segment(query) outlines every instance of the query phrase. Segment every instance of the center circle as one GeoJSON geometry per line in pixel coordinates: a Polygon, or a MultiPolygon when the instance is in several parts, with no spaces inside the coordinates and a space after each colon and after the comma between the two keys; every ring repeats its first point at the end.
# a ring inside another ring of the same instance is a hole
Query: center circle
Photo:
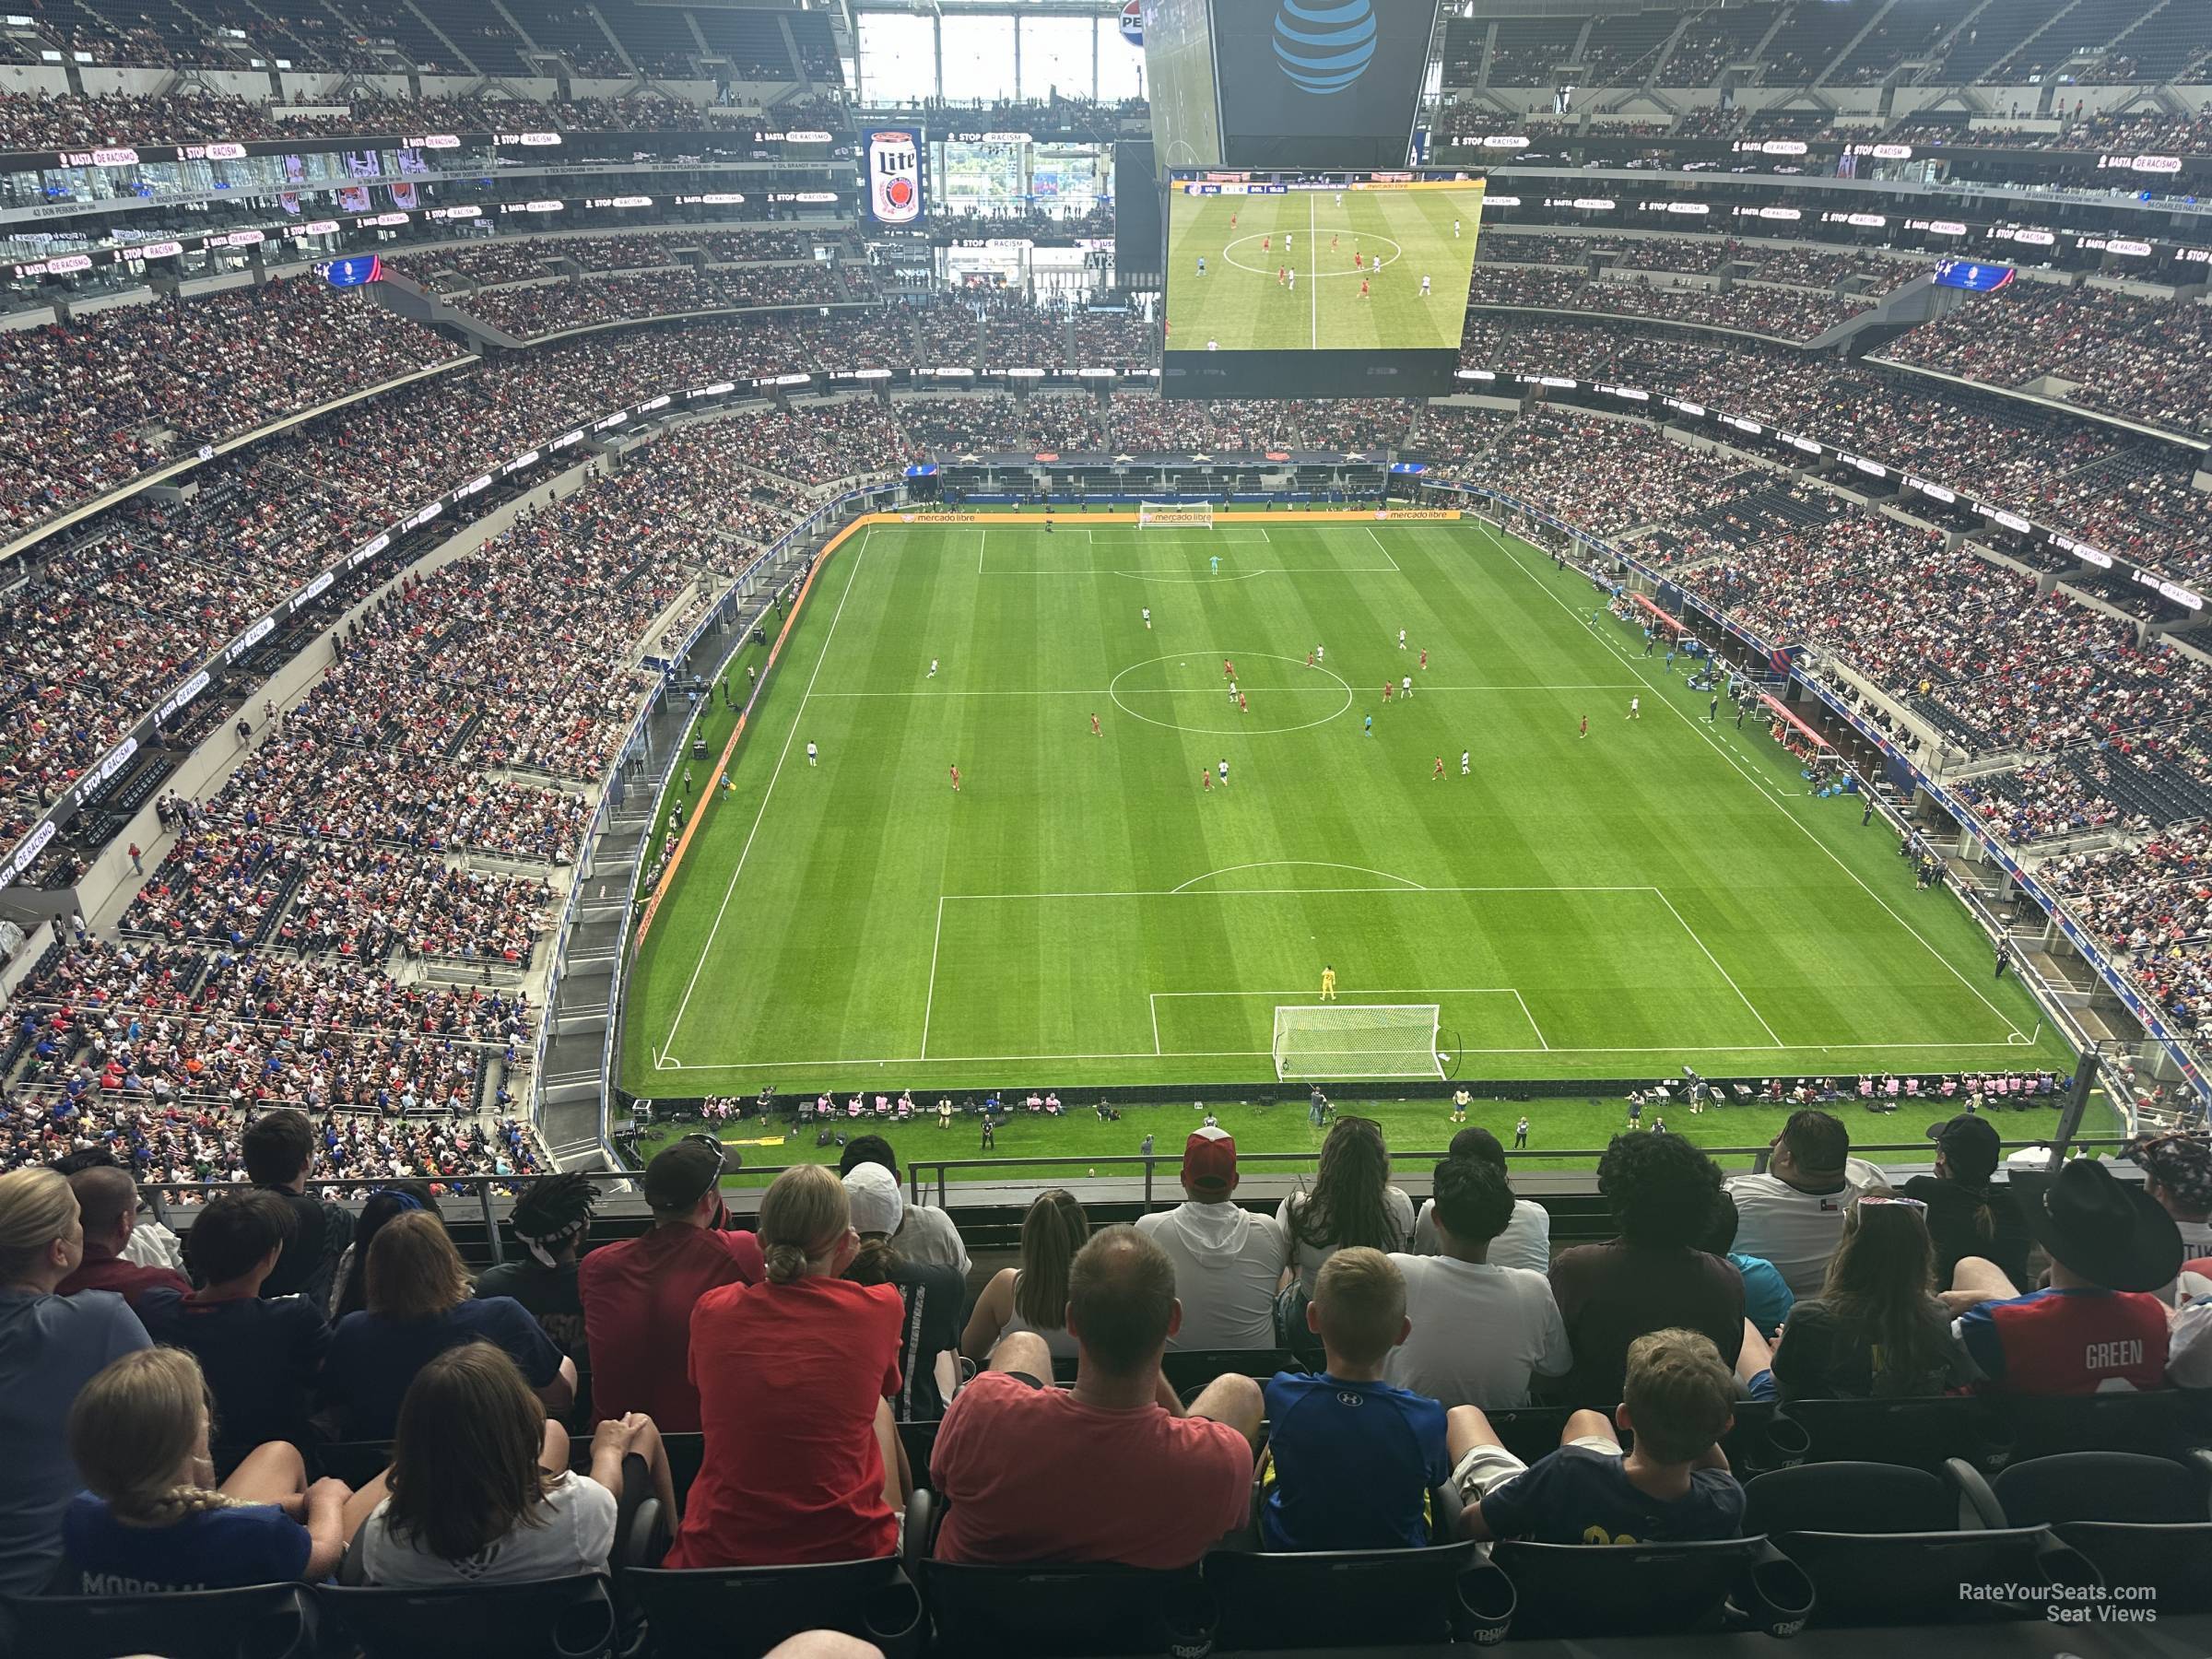
{"type": "MultiPolygon", "coordinates": [[[[1226,709],[1228,700],[1226,677],[1209,685],[1205,678],[1206,671],[1217,669],[1212,658],[1180,651],[1135,663],[1119,671],[1108,687],[1110,699],[1120,711],[1142,722],[1168,729],[1206,735],[1271,735],[1308,730],[1339,717],[1351,709],[1354,694],[1339,675],[1317,665],[1309,672],[1333,684],[1342,696],[1341,704],[1319,717],[1296,724],[1265,724],[1265,717],[1227,710],[1227,723],[1217,725],[1198,724],[1146,714],[1124,698],[1218,697],[1226,709]],[[1191,685],[1123,688],[1123,681],[1133,673],[1167,662],[1195,664],[1190,671],[1191,685]]],[[[1259,688],[1263,709],[1268,698],[1304,694],[1310,688],[1283,685],[1259,688]]],[[[1290,664],[1304,671],[1302,659],[1271,653],[1244,653],[1249,661],[1290,664]]],[[[1244,692],[1248,706],[1256,693],[1247,686],[1244,692]]],[[[1229,661],[1236,661],[1234,653],[1222,653],[1229,661]]],[[[1311,689],[1326,689],[1318,684],[1311,689]]]]}
{"type": "MultiPolygon", "coordinates": [[[[1332,235],[1353,235],[1364,243],[1386,244],[1392,251],[1387,258],[1379,256],[1370,259],[1363,266],[1327,271],[1309,270],[1303,274],[1315,278],[1364,276],[1379,270],[1385,265],[1397,262],[1403,255],[1402,245],[1393,239],[1371,232],[1351,232],[1339,227],[1324,227],[1332,235]]],[[[1234,250],[1249,245],[1254,252],[1263,237],[1272,239],[1277,232],[1265,232],[1239,237],[1225,246],[1221,256],[1225,263],[1252,274],[1271,276],[1276,274],[1249,265],[1236,257],[1234,250]]]]}

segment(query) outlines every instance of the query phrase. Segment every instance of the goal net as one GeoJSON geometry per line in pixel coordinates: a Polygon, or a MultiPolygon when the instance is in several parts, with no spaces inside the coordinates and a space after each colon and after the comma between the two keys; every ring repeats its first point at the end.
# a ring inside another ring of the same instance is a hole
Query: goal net
{"type": "Polygon", "coordinates": [[[1442,1077],[1443,1068],[1437,1053],[1438,1005],[1330,1005],[1277,1006],[1272,1050],[1279,1081],[1308,1081],[1378,1078],[1442,1077]]]}
{"type": "Polygon", "coordinates": [[[1189,503],[1164,503],[1140,502],[1139,527],[1182,526],[1212,527],[1214,521],[1214,508],[1211,502],[1189,503]]]}

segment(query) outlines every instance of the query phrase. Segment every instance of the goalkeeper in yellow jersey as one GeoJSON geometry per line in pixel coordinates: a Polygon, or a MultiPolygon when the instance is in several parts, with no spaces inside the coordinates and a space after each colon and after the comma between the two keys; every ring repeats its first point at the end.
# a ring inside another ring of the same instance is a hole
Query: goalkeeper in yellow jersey
{"type": "Polygon", "coordinates": [[[1321,978],[1321,1001],[1332,1001],[1336,999],[1336,973],[1332,966],[1325,966],[1321,978]]]}

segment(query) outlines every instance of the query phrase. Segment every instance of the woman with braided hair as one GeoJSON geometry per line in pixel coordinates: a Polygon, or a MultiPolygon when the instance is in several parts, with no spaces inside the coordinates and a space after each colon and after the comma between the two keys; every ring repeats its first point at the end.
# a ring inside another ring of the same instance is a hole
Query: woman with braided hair
{"type": "Polygon", "coordinates": [[[78,1580],[69,1588],[88,1595],[156,1594],[326,1578],[336,1569],[347,1542],[347,1484],[328,1477],[308,1485],[300,1452],[287,1441],[257,1446],[219,1486],[210,1458],[211,1396],[196,1359],[179,1348],[151,1347],[124,1355],[90,1380],[77,1396],[69,1419],[69,1449],[88,1488],[71,1502],[63,1523],[65,1555],[78,1580]]]}
{"type": "Polygon", "coordinates": [[[579,1171],[544,1176],[534,1182],[514,1205],[509,1222],[526,1254],[494,1265],[477,1279],[474,1293],[477,1298],[511,1297],[535,1316],[550,1338],[574,1359],[581,1382],[589,1372],[583,1310],[578,1285],[578,1260],[601,1194],[586,1174],[579,1171]]]}

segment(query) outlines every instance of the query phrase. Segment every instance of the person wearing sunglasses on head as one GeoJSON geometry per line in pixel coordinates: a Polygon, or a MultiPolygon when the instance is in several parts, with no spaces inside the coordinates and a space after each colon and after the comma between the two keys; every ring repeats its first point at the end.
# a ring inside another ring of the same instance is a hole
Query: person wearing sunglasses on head
{"type": "Polygon", "coordinates": [[[655,1226],[641,1237],[602,1245],[583,1256],[576,1277],[583,1310],[586,1346],[594,1359],[594,1424],[633,1412],[647,1414],[666,1432],[697,1432],[701,1428],[698,1394],[689,1374],[692,1309],[707,1291],[732,1284],[759,1284],[765,1276],[764,1254],[753,1232],[731,1230],[720,1189],[725,1155],[719,1140],[694,1134],[664,1148],[648,1163],[641,1184],[655,1226]]]}
{"type": "MultiPolygon", "coordinates": [[[[1882,1186],[1860,1193],[1844,1213],[1841,1235],[1818,1294],[1796,1300],[1773,1347],[1770,1368],[1780,1398],[1883,1398],[1938,1394],[1966,1383],[1973,1373],[1966,1353],[1952,1332],[1948,1312],[1936,1294],[1934,1249],[1926,1224],[1926,1205],[1882,1186]]],[[[1750,1381],[1755,1398],[1762,1393],[1754,1370],[1750,1381]]]]}

